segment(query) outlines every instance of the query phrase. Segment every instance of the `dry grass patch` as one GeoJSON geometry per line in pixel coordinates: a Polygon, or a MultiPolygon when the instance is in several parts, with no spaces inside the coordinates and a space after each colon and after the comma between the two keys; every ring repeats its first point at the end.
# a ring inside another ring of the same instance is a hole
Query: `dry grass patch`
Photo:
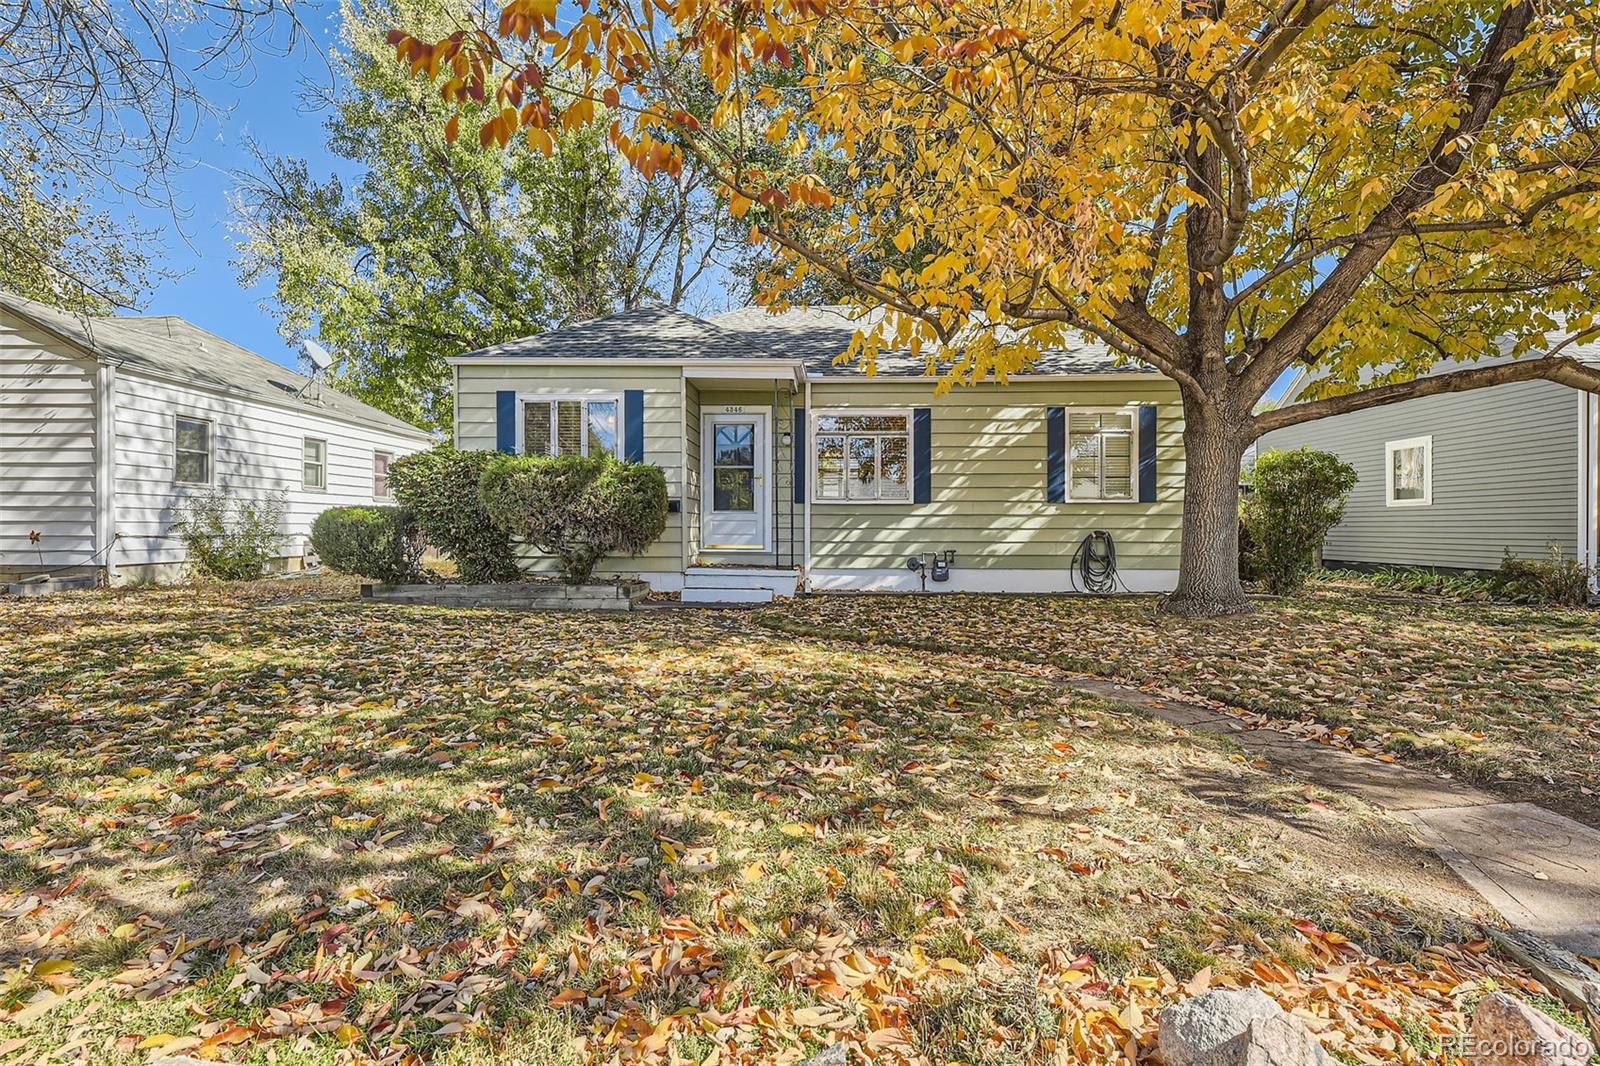
{"type": "Polygon", "coordinates": [[[920,1063],[1106,1062],[1147,1053],[1160,1004],[1210,983],[1261,985],[1304,1014],[1346,1062],[1436,1061],[1466,1002],[1495,983],[1534,987],[1476,940],[1475,901],[1389,820],[1350,800],[1291,787],[1224,744],[1064,692],[1047,678],[988,660],[783,635],[728,612],[655,611],[622,618],[364,605],[343,582],[75,595],[0,606],[0,769],[0,1063],[32,1062],[57,1050],[97,1063],[138,1063],[161,1051],[257,1062],[791,1062],[826,1043],[846,1039],[859,1058],[920,1063]]]}
{"type": "Polygon", "coordinates": [[[903,647],[987,655],[1014,662],[1046,663],[1071,672],[1109,677],[1182,698],[1209,700],[1274,719],[1307,735],[1389,758],[1412,760],[1600,824],[1600,617],[1592,611],[1453,602],[1438,597],[1377,595],[1357,584],[1322,583],[1302,598],[1263,602],[1248,619],[1185,620],[1158,614],[1151,598],[956,596],[927,603],[916,597],[814,597],[763,613],[762,622],[780,631],[903,647]]]}

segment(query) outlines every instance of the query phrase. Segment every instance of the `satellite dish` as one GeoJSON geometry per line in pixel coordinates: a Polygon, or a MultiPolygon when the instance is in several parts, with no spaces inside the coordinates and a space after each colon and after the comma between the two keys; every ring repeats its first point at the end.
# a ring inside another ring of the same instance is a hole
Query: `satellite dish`
{"type": "Polygon", "coordinates": [[[317,370],[325,370],[332,366],[334,361],[329,352],[315,341],[307,339],[302,341],[302,345],[305,355],[317,370]]]}

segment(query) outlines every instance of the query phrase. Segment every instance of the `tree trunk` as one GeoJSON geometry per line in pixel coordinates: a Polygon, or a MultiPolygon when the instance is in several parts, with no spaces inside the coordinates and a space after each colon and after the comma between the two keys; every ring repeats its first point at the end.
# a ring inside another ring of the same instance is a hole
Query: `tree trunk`
{"type": "Polygon", "coordinates": [[[1224,413],[1185,399],[1185,487],[1180,572],[1177,589],[1164,603],[1165,611],[1188,617],[1209,617],[1246,612],[1252,609],[1240,579],[1238,520],[1240,462],[1247,442],[1244,430],[1224,413]]]}

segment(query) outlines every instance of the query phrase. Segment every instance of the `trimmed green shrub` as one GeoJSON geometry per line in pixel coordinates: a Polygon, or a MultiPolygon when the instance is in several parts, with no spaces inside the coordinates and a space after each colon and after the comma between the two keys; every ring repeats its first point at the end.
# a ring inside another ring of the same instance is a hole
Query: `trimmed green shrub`
{"type": "Polygon", "coordinates": [[[172,530],[183,541],[191,567],[199,573],[222,580],[247,580],[261,576],[267,562],[280,556],[284,508],[283,493],[273,493],[257,498],[235,498],[219,488],[187,497],[178,504],[172,530]]]}
{"type": "Polygon", "coordinates": [[[500,454],[492,451],[459,451],[445,444],[396,460],[390,467],[390,486],[400,504],[408,510],[430,544],[455,563],[459,580],[470,583],[515,581],[521,576],[516,557],[506,532],[494,525],[480,502],[479,484],[484,468],[500,454]]]}
{"type": "Polygon", "coordinates": [[[665,530],[668,503],[665,477],[660,467],[623,463],[609,457],[547,457],[499,455],[486,467],[480,483],[480,497],[491,520],[505,532],[558,559],[564,579],[573,585],[586,581],[601,558],[612,553],[639,554],[665,530]]]}
{"type": "Polygon", "coordinates": [[[1300,589],[1317,565],[1325,535],[1342,518],[1346,498],[1357,482],[1356,470],[1335,455],[1303,447],[1294,451],[1272,450],[1260,455],[1243,480],[1247,491],[1241,506],[1241,518],[1249,536],[1248,572],[1260,578],[1274,594],[1290,594],[1300,589]]]}
{"type": "Polygon", "coordinates": [[[417,581],[420,575],[420,564],[425,544],[421,531],[408,511],[399,506],[348,506],[328,509],[319,514],[311,529],[311,546],[326,565],[340,572],[367,577],[382,583],[397,584],[417,581]]]}

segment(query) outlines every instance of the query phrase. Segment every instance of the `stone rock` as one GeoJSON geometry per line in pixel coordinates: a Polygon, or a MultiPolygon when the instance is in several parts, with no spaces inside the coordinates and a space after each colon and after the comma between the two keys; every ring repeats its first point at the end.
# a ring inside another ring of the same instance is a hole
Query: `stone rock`
{"type": "Polygon", "coordinates": [[[1576,1032],[1512,996],[1497,992],[1485,996],[1476,1007],[1471,1020],[1465,1059],[1476,1066],[1588,1066],[1595,1054],[1592,1045],[1576,1032]]]}
{"type": "Polygon", "coordinates": [[[845,1046],[840,1042],[827,1047],[816,1055],[802,1062],[798,1066],[846,1066],[847,1060],[845,1046]]]}
{"type": "Polygon", "coordinates": [[[1220,989],[1168,1006],[1159,1018],[1159,1048],[1166,1066],[1328,1066],[1330,1061],[1313,1034],[1258,989],[1231,990],[1220,989]]]}

